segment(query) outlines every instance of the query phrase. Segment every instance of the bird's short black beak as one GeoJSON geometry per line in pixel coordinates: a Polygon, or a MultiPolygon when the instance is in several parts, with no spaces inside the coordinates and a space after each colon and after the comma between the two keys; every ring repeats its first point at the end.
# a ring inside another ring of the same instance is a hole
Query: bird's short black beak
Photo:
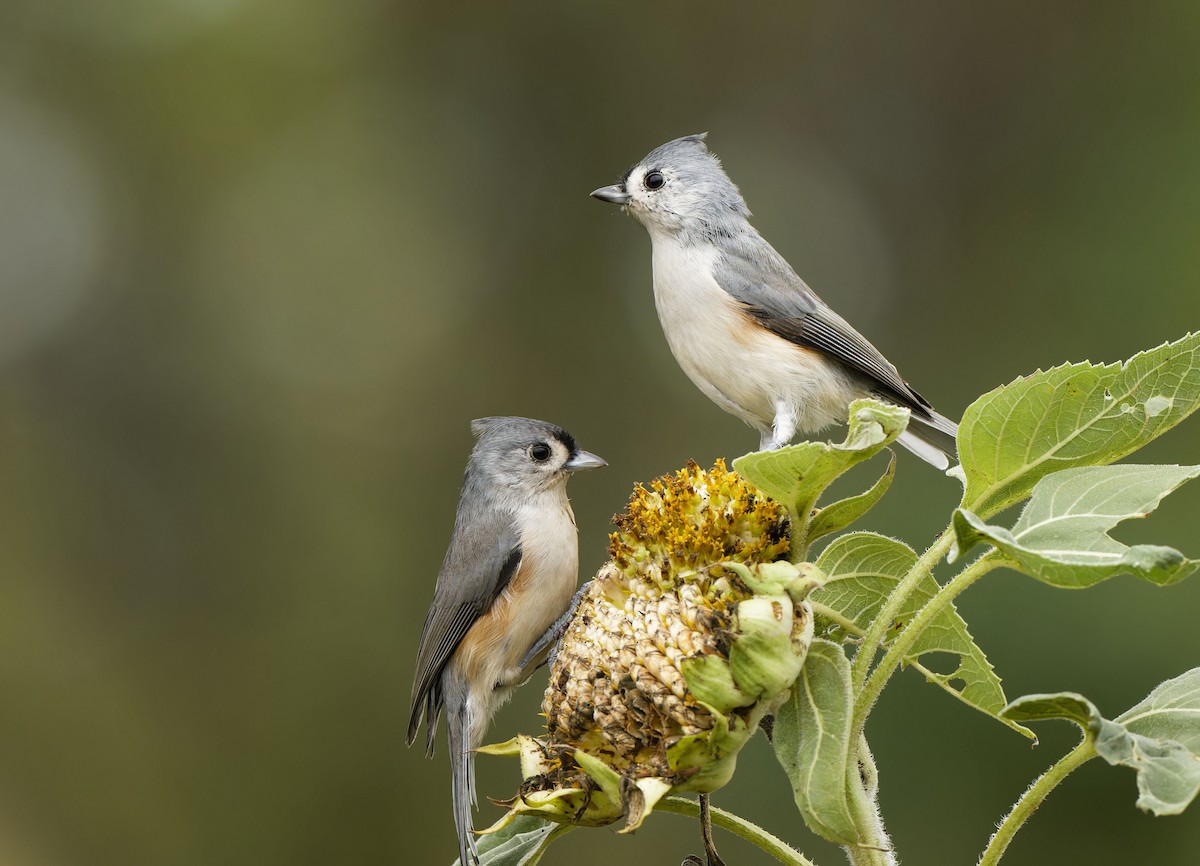
{"type": "Polygon", "coordinates": [[[600,188],[595,190],[589,194],[593,197],[608,202],[621,205],[628,204],[631,198],[623,183],[600,188]]]}

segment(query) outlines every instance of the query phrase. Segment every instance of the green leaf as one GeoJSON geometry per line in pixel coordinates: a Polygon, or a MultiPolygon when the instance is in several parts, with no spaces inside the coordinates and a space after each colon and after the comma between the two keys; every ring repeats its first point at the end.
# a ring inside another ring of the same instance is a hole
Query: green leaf
{"type": "Polygon", "coordinates": [[[827,840],[841,844],[854,844],[858,842],[854,816],[849,802],[848,773],[859,771],[851,749],[851,729],[853,705],[850,683],[850,665],[840,645],[816,638],[810,645],[806,662],[788,700],[777,712],[772,742],[777,758],[791,781],[796,803],[808,827],[827,840]]]}
{"type": "MultiPolygon", "coordinates": [[[[826,635],[835,638],[863,635],[896,586],[915,566],[918,556],[904,543],[872,533],[859,532],[845,535],[833,541],[817,560],[817,568],[825,575],[826,583],[810,595],[815,614],[827,625],[826,635]]],[[[981,649],[975,644],[964,620],[951,605],[936,617],[918,639],[904,662],[915,667],[928,679],[960,700],[1033,739],[1032,732],[999,716],[1006,703],[1001,682],[981,649]],[[958,664],[951,673],[939,673],[927,667],[930,660],[921,657],[936,653],[949,654],[958,664]]],[[[890,630],[886,643],[938,592],[940,586],[932,576],[928,576],[913,591],[898,614],[897,625],[890,630]]]]}
{"type": "Polygon", "coordinates": [[[1200,565],[1172,548],[1152,545],[1127,546],[1107,534],[1123,520],[1148,516],[1163,498],[1185,482],[1200,475],[1200,466],[1121,465],[1064,470],[1045,477],[1034,488],[1032,497],[1011,530],[987,524],[973,513],[959,508],[952,519],[957,541],[950,558],[957,558],[981,541],[989,542],[1017,563],[1022,571],[1046,583],[1063,588],[1085,588],[1117,574],[1130,573],[1158,585],[1172,584],[1195,572],[1200,565]]]}
{"type": "Polygon", "coordinates": [[[1200,756],[1200,668],[1195,668],[1158,686],[1141,702],[1118,716],[1115,720],[1135,732],[1144,736],[1177,741],[1194,753],[1200,756]]]}
{"type": "Polygon", "coordinates": [[[1083,696],[1070,692],[1024,696],[1004,709],[1005,716],[1016,721],[1035,721],[1047,719],[1065,719],[1079,725],[1090,740],[1093,752],[1113,766],[1126,766],[1136,770],[1139,793],[1137,806],[1156,815],[1180,814],[1200,792],[1200,668],[1196,668],[1157,687],[1145,700],[1110,721],[1104,718],[1093,704],[1083,696]]]}
{"type": "Polygon", "coordinates": [[[865,515],[880,499],[890,487],[895,475],[896,458],[893,452],[886,470],[873,486],[862,494],[837,501],[821,508],[811,521],[808,531],[809,542],[828,534],[841,531],[865,515]]]}
{"type": "Polygon", "coordinates": [[[853,466],[873,456],[892,442],[903,432],[908,422],[909,410],[871,399],[860,399],[851,404],[847,435],[843,443],[805,442],[773,451],[751,453],[734,460],[734,469],[769,497],[784,505],[791,515],[793,561],[802,559],[810,539],[808,529],[812,510],[819,496],[830,483],[853,466]]]}
{"type": "MultiPolygon", "coordinates": [[[[479,837],[477,845],[481,866],[534,866],[554,839],[573,829],[573,825],[553,823],[530,815],[519,815],[497,832],[479,837]]],[[[457,857],[454,863],[460,865],[457,857]]]]}
{"type": "Polygon", "coordinates": [[[1180,340],[1137,355],[1123,364],[1070,364],[1020,378],[979,398],[965,411],[958,433],[959,454],[966,485],[961,507],[987,518],[1025,498],[1038,480],[1054,471],[1072,467],[1109,464],[1131,453],[1182,421],[1200,406],[1200,334],[1189,334],[1180,340]]]}
{"type": "Polygon", "coordinates": [[[1003,715],[1010,719],[1023,722],[1061,719],[1073,722],[1088,731],[1094,723],[1097,727],[1101,717],[1093,704],[1083,696],[1072,692],[1059,692],[1061,693],[1027,695],[1017,699],[1004,708],[1003,715]]]}
{"type": "Polygon", "coordinates": [[[863,634],[897,584],[913,566],[917,557],[911,548],[899,541],[872,532],[855,532],[837,538],[825,549],[817,560],[816,567],[825,577],[824,585],[810,594],[818,619],[818,632],[823,621],[833,629],[827,635],[839,640],[863,634]]]}

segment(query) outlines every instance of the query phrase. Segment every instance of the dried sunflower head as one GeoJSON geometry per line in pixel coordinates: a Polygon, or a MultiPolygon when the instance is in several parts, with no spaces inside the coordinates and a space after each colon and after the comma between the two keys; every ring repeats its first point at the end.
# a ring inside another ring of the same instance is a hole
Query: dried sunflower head
{"type": "Polygon", "coordinates": [[[804,597],[818,584],[807,566],[789,564],[787,513],[718,462],[708,471],[694,464],[635,490],[609,541],[610,560],[592,580],[563,637],[543,702],[548,734],[543,738],[522,737],[481,751],[521,756],[524,783],[494,831],[520,812],[536,812],[554,820],[597,825],[628,817],[627,829],[635,829],[657,800],[672,790],[708,792],[723,786],[733,772],[736,755],[765,714],[777,708],[798,674],[812,635],[812,612],[804,597]]]}

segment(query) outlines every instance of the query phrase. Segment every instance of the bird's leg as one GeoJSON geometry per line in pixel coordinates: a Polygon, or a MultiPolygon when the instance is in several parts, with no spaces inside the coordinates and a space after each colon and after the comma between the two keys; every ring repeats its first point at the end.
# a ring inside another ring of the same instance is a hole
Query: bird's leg
{"type": "Polygon", "coordinates": [[[798,420],[797,410],[787,402],[779,401],[775,405],[775,416],[773,422],[773,432],[769,439],[769,444],[765,445],[763,450],[777,450],[789,444],[795,436],[798,420]]]}
{"type": "MultiPolygon", "coordinates": [[[[566,611],[543,633],[526,653],[520,663],[520,670],[525,671],[527,666],[549,647],[550,651],[546,659],[543,663],[553,665],[561,640],[569,623],[586,592],[593,582],[589,581],[582,585],[573,597],[566,611]]],[[[533,674],[531,670],[526,673],[526,676],[533,674]]]]}
{"type": "Polygon", "coordinates": [[[709,795],[701,793],[699,797],[700,820],[701,830],[707,861],[707,866],[725,866],[724,862],[717,852],[712,837],[712,828],[710,810],[709,795]]]}

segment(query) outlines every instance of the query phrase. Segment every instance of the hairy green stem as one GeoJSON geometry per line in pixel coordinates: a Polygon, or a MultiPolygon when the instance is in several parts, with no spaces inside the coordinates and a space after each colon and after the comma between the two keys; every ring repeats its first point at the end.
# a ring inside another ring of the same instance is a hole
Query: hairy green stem
{"type": "Polygon", "coordinates": [[[900,582],[892,592],[883,607],[870,625],[852,665],[852,688],[854,693],[859,693],[866,682],[872,662],[887,630],[912,592],[946,554],[953,543],[954,535],[952,528],[947,528],[919,559],[912,569],[900,582]]]}
{"type": "MultiPolygon", "coordinates": [[[[749,842],[788,866],[815,866],[812,862],[779,838],[754,824],[736,815],[714,806],[710,806],[711,823],[729,831],[749,842]]],[[[699,818],[700,808],[696,801],[681,796],[669,796],[662,799],[654,808],[658,811],[669,812],[695,818],[699,818]]]]}
{"type": "Polygon", "coordinates": [[[1051,791],[1078,767],[1096,755],[1089,735],[1074,749],[1052,766],[1027,789],[998,827],[980,858],[977,866],[995,866],[1000,860],[1015,834],[1039,807],[1051,791]]]}
{"type": "MultiPolygon", "coordinates": [[[[862,732],[867,718],[887,682],[931,622],[946,609],[961,592],[992,570],[1010,564],[1010,561],[993,551],[976,560],[940,589],[906,625],[887,650],[883,658],[875,667],[856,698],[852,731],[862,732]]],[[[911,573],[902,581],[901,586],[911,577],[911,573]]]]}
{"type": "Polygon", "coordinates": [[[857,740],[858,760],[852,763],[848,771],[850,775],[847,781],[848,802],[859,837],[864,840],[865,844],[843,846],[852,866],[894,866],[898,863],[879,811],[877,795],[878,786],[877,770],[865,738],[860,736],[857,740]]]}
{"type": "Polygon", "coordinates": [[[809,534],[816,498],[811,497],[801,502],[794,503],[788,508],[790,515],[808,515],[804,520],[791,519],[791,525],[789,551],[789,558],[792,563],[797,564],[806,561],[809,545],[809,534]]]}

